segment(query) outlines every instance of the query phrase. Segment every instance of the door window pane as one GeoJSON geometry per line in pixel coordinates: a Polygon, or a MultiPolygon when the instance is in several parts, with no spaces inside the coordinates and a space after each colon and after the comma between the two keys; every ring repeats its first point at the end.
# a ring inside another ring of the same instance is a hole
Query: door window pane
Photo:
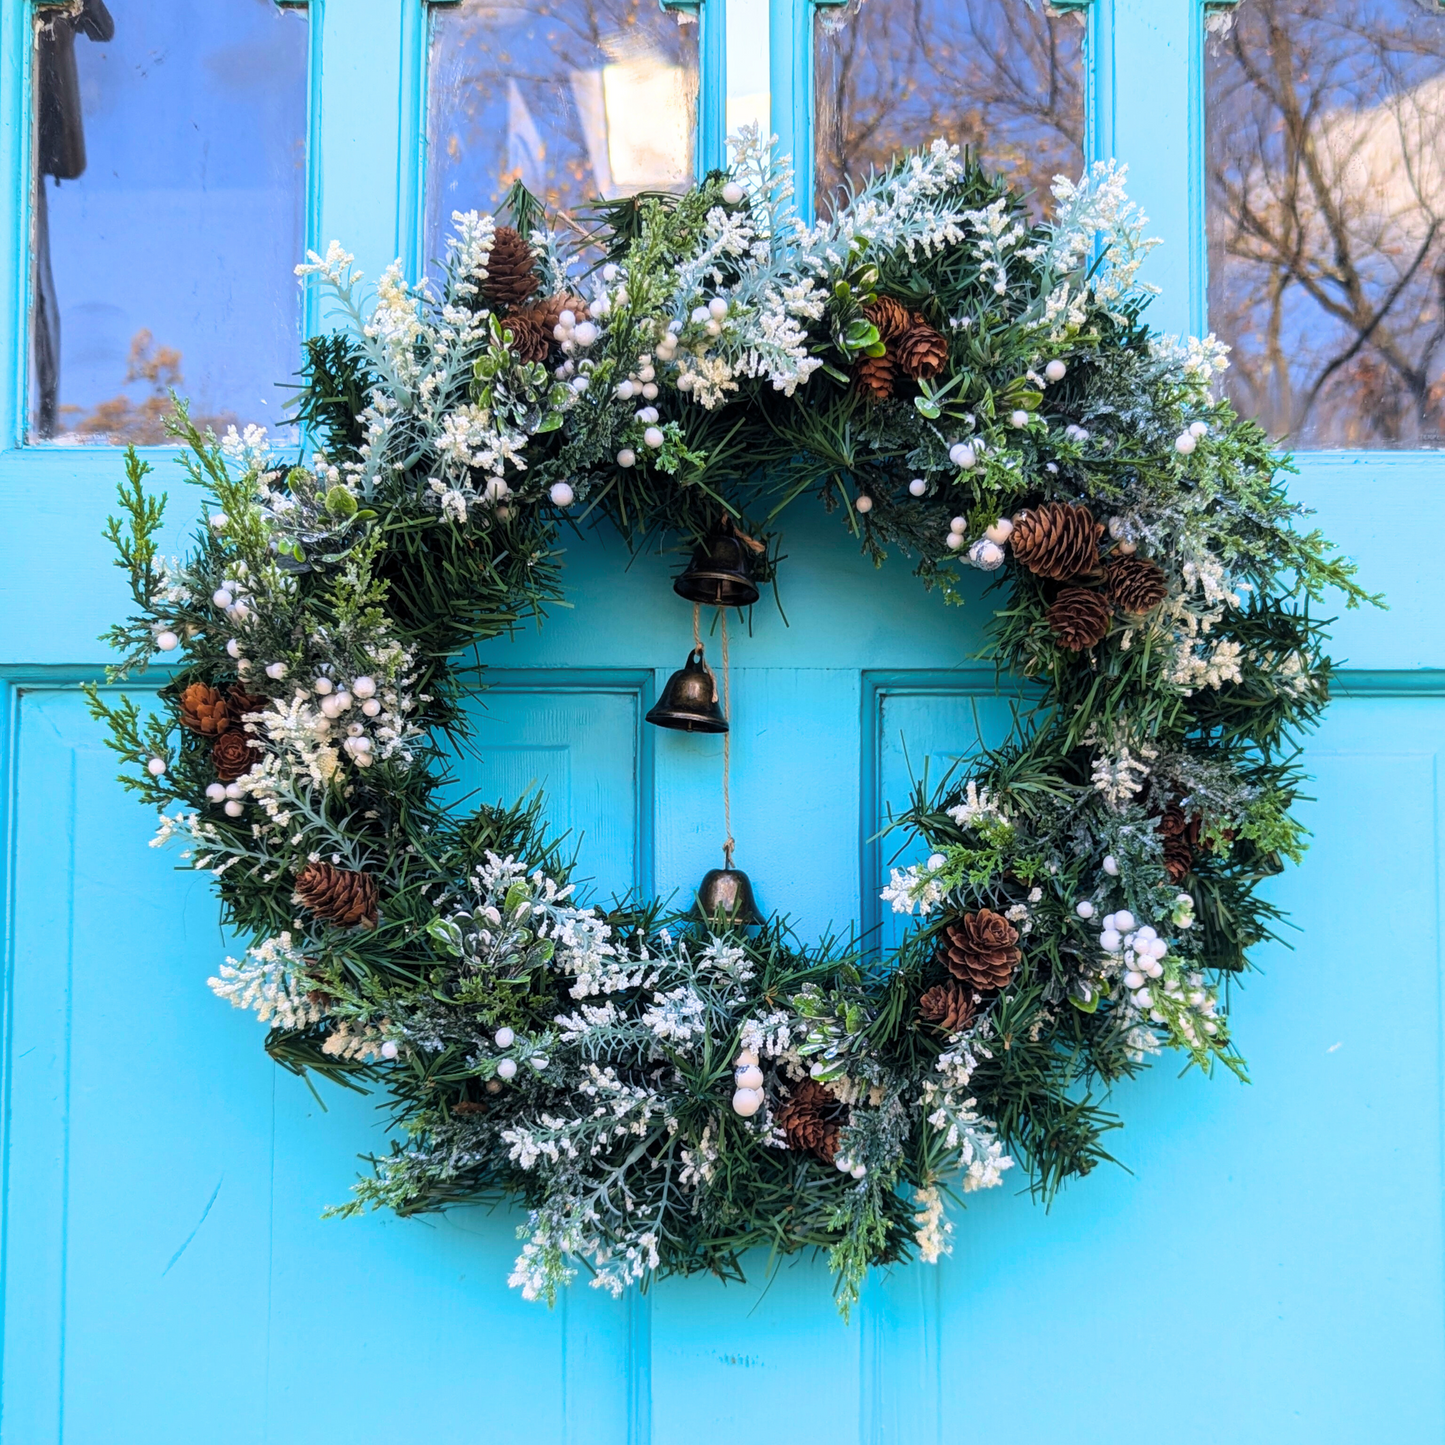
{"type": "Polygon", "coordinates": [[[1035,0],[852,0],[844,7],[819,7],[814,20],[815,192],[822,213],[847,182],[863,181],[871,168],[882,169],[899,150],[926,144],[937,137],[974,148],[982,162],[1031,192],[1036,215],[1047,212],[1050,180],[1060,172],[1076,178],[1084,166],[1084,16],[1080,13],[1057,14],[1035,0]]]}
{"type": "Polygon", "coordinates": [[[686,14],[664,12],[656,0],[467,0],[434,12],[431,44],[428,134],[427,255],[439,258],[453,210],[493,210],[518,178],[551,208],[570,211],[600,196],[612,198],[647,190],[682,191],[692,184],[698,88],[698,25],[686,14]]]}
{"type": "Polygon", "coordinates": [[[1206,74],[1210,326],[1233,350],[1224,385],[1232,401],[1273,433],[1304,447],[1431,447],[1441,445],[1445,408],[1445,10],[1430,0],[1247,0],[1208,40],[1206,74]]]}
{"type": "Polygon", "coordinates": [[[32,290],[28,438],[34,442],[161,443],[170,387],[189,400],[200,424],[277,424],[286,406],[278,385],[293,374],[300,330],[300,297],[292,270],[304,250],[308,38],[305,14],[263,0],[83,0],[77,5],[37,9],[34,40],[32,290]]]}

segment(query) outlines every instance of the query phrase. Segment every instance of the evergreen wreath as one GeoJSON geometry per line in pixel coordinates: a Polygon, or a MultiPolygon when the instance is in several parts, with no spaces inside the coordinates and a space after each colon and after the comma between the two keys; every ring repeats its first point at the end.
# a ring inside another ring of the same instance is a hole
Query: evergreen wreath
{"type": "Polygon", "coordinates": [[[1310,604],[1335,587],[1351,606],[1368,599],[1318,533],[1298,531],[1267,437],[1213,396],[1223,347],[1150,335],[1137,270],[1151,243],[1112,163],[1054,185],[1054,221],[1031,225],[1023,198],[942,142],[903,157],[811,229],[792,217],[788,171],[753,134],[695,190],[604,205],[572,256],[525,190],[509,197],[510,225],[458,212],[440,285],[408,285],[392,265],[364,307],[351,260],[336,244],[297,270],[327,286],[347,326],[308,342],[297,416],[313,458],[288,465],[258,429],[205,437],[179,412],[184,467],[211,499],[191,557],[166,563],[155,545],[162,513],[133,451],[110,532],[139,612],[108,635],[124,658],[112,679],[178,654],[155,710],[89,693],[137,792],[215,881],[228,923],[254,943],[210,987],[269,1026],[265,1048],[285,1067],[387,1092],[402,1136],[339,1213],[386,1205],[403,1214],[507,1197],[528,1209],[513,1284],[550,1300],[581,1262],[610,1291],[679,1271],[740,1277],[744,1250],[826,1248],[845,1311],[870,1265],[948,1251],[945,1195],[995,1185],[1016,1161],[1043,1197],[1107,1159],[1101,1093],[1164,1048],[1243,1074],[1227,1018],[1227,985],[1279,919],[1257,885],[1299,855],[1297,740],[1325,707],[1330,667],[1310,604]],[[804,493],[837,510],[871,556],[907,552],[924,582],[958,601],[965,568],[997,572],[992,656],[1043,693],[1003,746],[975,754],[966,775],[918,792],[905,819],[925,861],[894,873],[884,898],[919,920],[893,954],[875,959],[853,938],[801,946],[779,918],[752,929],[631,899],[605,911],[578,903],[559,839],[544,836],[537,799],[458,815],[440,801],[452,748],[469,744],[462,703],[482,680],[466,653],[559,597],[558,527],[606,517],[637,546],[691,546],[725,525],[767,539],[758,570],[775,569],[774,519],[804,493]]]}

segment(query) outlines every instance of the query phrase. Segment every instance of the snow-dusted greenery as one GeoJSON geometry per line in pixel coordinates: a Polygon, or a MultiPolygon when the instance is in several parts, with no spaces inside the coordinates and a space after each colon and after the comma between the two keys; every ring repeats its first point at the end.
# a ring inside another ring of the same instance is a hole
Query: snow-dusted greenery
{"type": "Polygon", "coordinates": [[[485,304],[496,222],[459,213],[443,276],[412,286],[391,266],[370,297],[338,244],[298,269],[329,289],[347,328],[310,342],[300,409],[308,454],[283,460],[254,428],[219,442],[177,422],[208,509],[190,557],[165,563],[154,548],[161,515],[133,453],[111,537],[132,580],[138,614],[111,634],[125,673],[167,655],[181,660],[153,713],[91,693],[137,790],[215,880],[229,922],[255,943],[210,983],[268,1025],[267,1048],[281,1063],[391,1093],[399,1134],[347,1210],[382,1204],[406,1213],[507,1196],[528,1210],[513,1284],[547,1298],[582,1266],[613,1291],[670,1271],[739,1272],[745,1249],[827,1249],[845,1307],[871,1264],[948,1251],[947,1196],[996,1184],[1017,1163],[1044,1195],[1106,1158],[1098,1093],[1164,1047],[1238,1070],[1222,987],[1274,920],[1255,886],[1301,852],[1293,742],[1325,705],[1329,666],[1309,603],[1331,587],[1362,597],[1318,535],[1298,530],[1266,437],[1214,398],[1221,347],[1154,337],[1141,322],[1144,225],[1111,165],[1056,184],[1054,225],[1031,227],[1020,199],[941,142],[900,162],[811,229],[793,218],[787,170],[751,136],[734,164],[686,195],[613,204],[575,257],[518,195],[544,293],[569,297],[546,362],[520,361],[507,320],[485,304]],[[728,514],[756,536],[771,533],[786,504],[811,493],[839,511],[871,554],[910,553],[923,580],[958,601],[970,567],[998,574],[997,660],[1043,688],[1010,740],[917,801],[901,825],[918,844],[883,896],[919,923],[886,958],[844,938],[803,947],[776,920],[757,930],[704,926],[637,900],[606,913],[576,902],[559,846],[537,828],[538,804],[452,815],[437,792],[474,675],[453,660],[557,596],[554,538],[563,519],[605,515],[638,544],[690,545],[728,514]],[[1052,500],[1085,504],[1106,527],[1105,555],[1152,558],[1168,594],[1141,616],[1116,613],[1095,647],[1068,651],[1045,617],[1057,587],[1015,563],[1001,519],[1052,500]],[[920,1017],[919,996],[946,977],[937,936],[959,914],[988,907],[1017,928],[1023,962],[951,1035],[920,1017]],[[860,361],[883,352],[874,302],[899,300],[948,341],[944,372],[871,400],[853,380],[860,361]],[[176,728],[181,689],[198,682],[235,695],[258,762],[237,780],[216,777],[209,738],[176,728]],[[374,878],[380,910],[373,928],[329,925],[293,892],[302,870],[322,863],[374,878]],[[777,1113],[805,1077],[827,1090],[838,1107],[837,1169],[789,1145],[777,1113]],[[763,1072],[763,1104],[748,1115],[731,1107],[740,1053],[763,1072]],[[1186,868],[1166,852],[1165,813],[1191,829],[1186,868]]]}

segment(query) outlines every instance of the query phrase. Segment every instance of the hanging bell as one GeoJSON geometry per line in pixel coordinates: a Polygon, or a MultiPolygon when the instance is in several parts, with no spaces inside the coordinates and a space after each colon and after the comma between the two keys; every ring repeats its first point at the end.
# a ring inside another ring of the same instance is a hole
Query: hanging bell
{"type": "Polygon", "coordinates": [[[750,880],[747,874],[730,866],[731,859],[728,866],[707,871],[698,889],[692,919],[706,923],[713,923],[720,917],[728,923],[737,926],[761,924],[763,919],[756,905],[750,880]]]}
{"type": "Polygon", "coordinates": [[[704,664],[702,648],[697,648],[690,653],[684,668],[672,674],[656,704],[646,715],[646,721],[662,727],[693,732],[724,733],[728,731],[728,724],[719,705],[715,678],[704,664]]]}
{"type": "Polygon", "coordinates": [[[688,601],[718,607],[744,607],[758,601],[759,593],[749,574],[747,544],[729,528],[714,533],[697,547],[685,571],[673,581],[674,591],[688,601]]]}

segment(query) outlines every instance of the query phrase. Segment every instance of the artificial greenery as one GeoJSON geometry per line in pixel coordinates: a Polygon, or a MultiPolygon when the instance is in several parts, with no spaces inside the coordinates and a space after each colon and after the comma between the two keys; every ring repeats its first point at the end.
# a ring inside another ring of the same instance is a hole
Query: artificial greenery
{"type": "Polygon", "coordinates": [[[489,305],[486,273],[497,222],[460,214],[441,282],[413,288],[391,267],[368,307],[340,247],[298,269],[331,288],[348,326],[308,343],[297,410],[311,460],[279,457],[259,431],[218,440],[175,422],[207,511],[188,559],[168,566],[156,551],[162,511],[133,452],[110,535],[134,589],[136,616],[111,632],[120,677],[171,653],[180,659],[152,712],[90,692],[135,789],[215,880],[227,923],[254,944],[210,981],[218,994],[259,1013],[277,1062],[390,1095],[398,1137],[347,1210],[382,1204],[407,1214],[480,1199],[519,1199],[529,1211],[514,1283],[548,1298],[580,1263],[612,1290],[679,1270],[739,1277],[745,1250],[826,1249],[846,1308],[870,1265],[948,1250],[944,1195],[995,1184],[1016,1161],[1043,1197],[1110,1158],[1106,1091],[1164,1047],[1243,1073],[1220,989],[1279,921],[1257,886],[1300,853],[1298,740],[1326,705],[1329,666],[1312,604],[1335,588],[1351,607],[1365,597],[1317,533],[1300,531],[1267,438],[1213,396],[1220,349],[1151,335],[1136,271],[1149,245],[1111,167],[1055,186],[1053,223],[1031,226],[1021,199],[943,143],[903,158],[811,231],[792,220],[787,174],[754,141],[692,191],[610,205],[572,257],[525,191],[509,203],[534,253],[539,297],[530,310],[489,305]],[[812,496],[839,513],[871,556],[909,555],[922,581],[958,601],[966,568],[995,572],[994,659],[1033,684],[1010,738],[937,787],[922,786],[896,828],[916,837],[921,863],[895,872],[885,897],[919,923],[883,958],[857,937],[802,944],[776,919],[754,929],[667,915],[644,899],[598,914],[572,898],[562,840],[543,836],[537,800],[459,813],[444,803],[450,757],[473,746],[462,703],[481,680],[473,649],[558,600],[558,529],[606,517],[638,546],[691,546],[724,522],[763,540],[759,573],[775,569],[788,508],[812,496]],[[1052,526],[1087,561],[1063,577],[1011,536],[1052,526]],[[1126,613],[1117,564],[1136,557],[1159,600],[1126,613]],[[541,361],[520,355],[542,316],[541,361]]]}

